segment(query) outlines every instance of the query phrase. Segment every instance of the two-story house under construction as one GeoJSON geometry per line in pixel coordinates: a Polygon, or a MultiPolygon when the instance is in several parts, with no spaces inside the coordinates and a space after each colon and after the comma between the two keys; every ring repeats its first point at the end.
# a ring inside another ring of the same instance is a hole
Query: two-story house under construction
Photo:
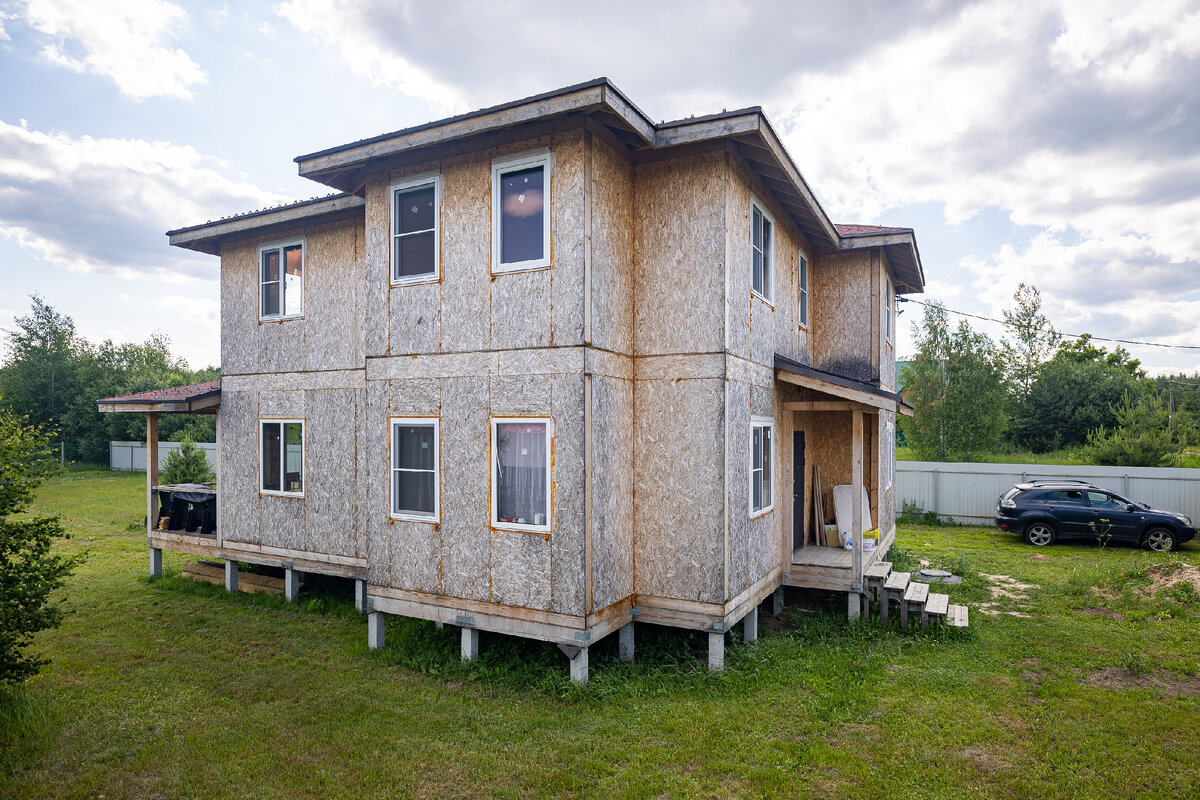
{"type": "Polygon", "coordinates": [[[153,450],[158,412],[217,413],[219,466],[215,532],[159,530],[154,453],[148,460],[148,538],[156,571],[164,548],[224,559],[231,589],[241,561],[285,568],[290,591],[296,572],[328,573],[357,579],[372,646],[382,645],[384,614],[404,615],[462,627],[464,658],[476,655],[480,629],[562,644],[577,679],[586,680],[588,645],[619,629],[623,656],[632,658],[634,620],[708,632],[710,666],[721,667],[726,631],[739,620],[754,639],[758,606],[785,584],[846,592],[851,615],[858,613],[864,568],[885,554],[894,534],[894,439],[896,414],[906,410],[894,388],[895,295],[923,290],[922,267],[911,229],[833,225],[758,107],[655,124],[606,78],[298,157],[299,173],[340,193],[169,232],[172,245],[221,256],[221,384],[102,400],[103,409],[148,412],[153,450]],[[832,485],[854,485],[853,519],[879,524],[879,548],[869,552],[819,545],[812,476],[820,468],[826,510],[832,485]]]}

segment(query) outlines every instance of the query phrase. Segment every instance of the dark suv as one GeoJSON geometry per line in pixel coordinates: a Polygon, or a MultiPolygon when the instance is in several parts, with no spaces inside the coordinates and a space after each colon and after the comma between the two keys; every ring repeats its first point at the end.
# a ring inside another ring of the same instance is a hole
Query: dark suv
{"type": "Polygon", "coordinates": [[[1142,546],[1157,551],[1169,551],[1194,538],[1197,533],[1189,517],[1180,513],[1153,509],[1143,504],[1131,502],[1109,491],[1085,482],[1060,480],[1016,484],[998,499],[993,519],[1000,528],[1021,533],[1028,544],[1047,547],[1058,539],[1088,539],[1106,543],[1110,540],[1142,546]]]}

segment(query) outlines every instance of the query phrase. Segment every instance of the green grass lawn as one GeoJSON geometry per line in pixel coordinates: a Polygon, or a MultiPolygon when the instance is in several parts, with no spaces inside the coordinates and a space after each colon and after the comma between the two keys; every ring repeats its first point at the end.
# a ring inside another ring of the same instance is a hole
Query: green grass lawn
{"type": "Polygon", "coordinates": [[[297,798],[598,796],[603,797],[1059,797],[1063,798],[1196,797],[1200,779],[1200,600],[1190,584],[1169,584],[1200,564],[1200,545],[1162,556],[1127,548],[1063,545],[1037,552],[995,529],[945,527],[900,529],[896,559],[950,567],[967,579],[949,592],[972,607],[970,632],[882,630],[876,622],[845,623],[844,600],[822,606],[822,594],[791,594],[784,619],[764,622],[758,643],[729,647],[724,675],[706,673],[704,636],[640,626],[637,664],[618,664],[615,636],[591,648],[591,682],[585,689],[569,684],[566,659],[552,645],[484,635],[480,662],[459,664],[457,630],[391,617],[386,650],[368,653],[365,625],[346,595],[333,590],[289,606],[279,598],[225,593],[178,577],[184,557],[166,553],[164,579],[147,578],[142,475],[72,474],[41,489],[37,510],[62,514],[71,538],[61,543],[63,552],[88,554],[67,587],[73,612],[60,629],[39,634],[36,647],[53,661],[26,689],[0,697],[0,798],[297,798]],[[992,597],[997,582],[1017,597],[992,597]],[[980,603],[993,603],[994,617],[980,613],[980,603]]]}

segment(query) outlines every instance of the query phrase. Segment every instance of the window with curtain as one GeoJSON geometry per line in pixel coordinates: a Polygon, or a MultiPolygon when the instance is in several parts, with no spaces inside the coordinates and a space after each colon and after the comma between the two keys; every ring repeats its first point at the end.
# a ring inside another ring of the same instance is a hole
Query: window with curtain
{"type": "Polygon", "coordinates": [[[260,420],[261,459],[261,493],[302,496],[304,489],[304,422],[300,420],[260,420]]]}
{"type": "Polygon", "coordinates": [[[763,418],[752,418],[752,429],[750,485],[750,509],[752,514],[764,513],[773,507],[772,467],[773,461],[773,421],[763,418]]]}
{"type": "Polygon", "coordinates": [[[517,530],[550,531],[550,449],[551,425],[549,419],[494,419],[492,440],[493,480],[493,525],[517,530]]]}
{"type": "Polygon", "coordinates": [[[393,418],[392,424],[391,463],[392,471],[391,492],[393,517],[426,521],[437,521],[439,513],[439,428],[437,419],[393,418]]]}
{"type": "Polygon", "coordinates": [[[259,248],[260,280],[260,319],[278,319],[303,316],[303,279],[304,243],[301,241],[259,248]]]}

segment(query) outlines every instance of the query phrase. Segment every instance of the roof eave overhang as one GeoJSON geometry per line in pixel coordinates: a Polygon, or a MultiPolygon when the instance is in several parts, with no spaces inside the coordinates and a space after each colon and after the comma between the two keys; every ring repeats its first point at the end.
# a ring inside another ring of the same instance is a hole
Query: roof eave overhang
{"type": "Polygon", "coordinates": [[[843,251],[871,248],[881,248],[887,255],[896,277],[896,290],[898,294],[919,293],[924,291],[925,280],[919,252],[913,230],[871,234],[858,234],[841,237],[839,249],[843,251]]]}
{"type": "Polygon", "coordinates": [[[776,378],[791,384],[872,408],[911,415],[911,405],[905,410],[907,405],[900,395],[871,383],[841,376],[801,364],[783,355],[776,354],[774,360],[776,378]]]}
{"type": "Polygon", "coordinates": [[[194,397],[154,401],[138,399],[125,399],[107,398],[97,402],[98,411],[108,413],[186,413],[213,414],[219,408],[221,391],[219,389],[194,397]]]}
{"type": "Polygon", "coordinates": [[[363,198],[346,194],[299,203],[281,208],[241,215],[234,218],[174,230],[166,232],[171,245],[212,255],[219,255],[221,243],[225,239],[242,234],[261,235],[309,224],[334,221],[361,213],[365,205],[363,198]]]}

